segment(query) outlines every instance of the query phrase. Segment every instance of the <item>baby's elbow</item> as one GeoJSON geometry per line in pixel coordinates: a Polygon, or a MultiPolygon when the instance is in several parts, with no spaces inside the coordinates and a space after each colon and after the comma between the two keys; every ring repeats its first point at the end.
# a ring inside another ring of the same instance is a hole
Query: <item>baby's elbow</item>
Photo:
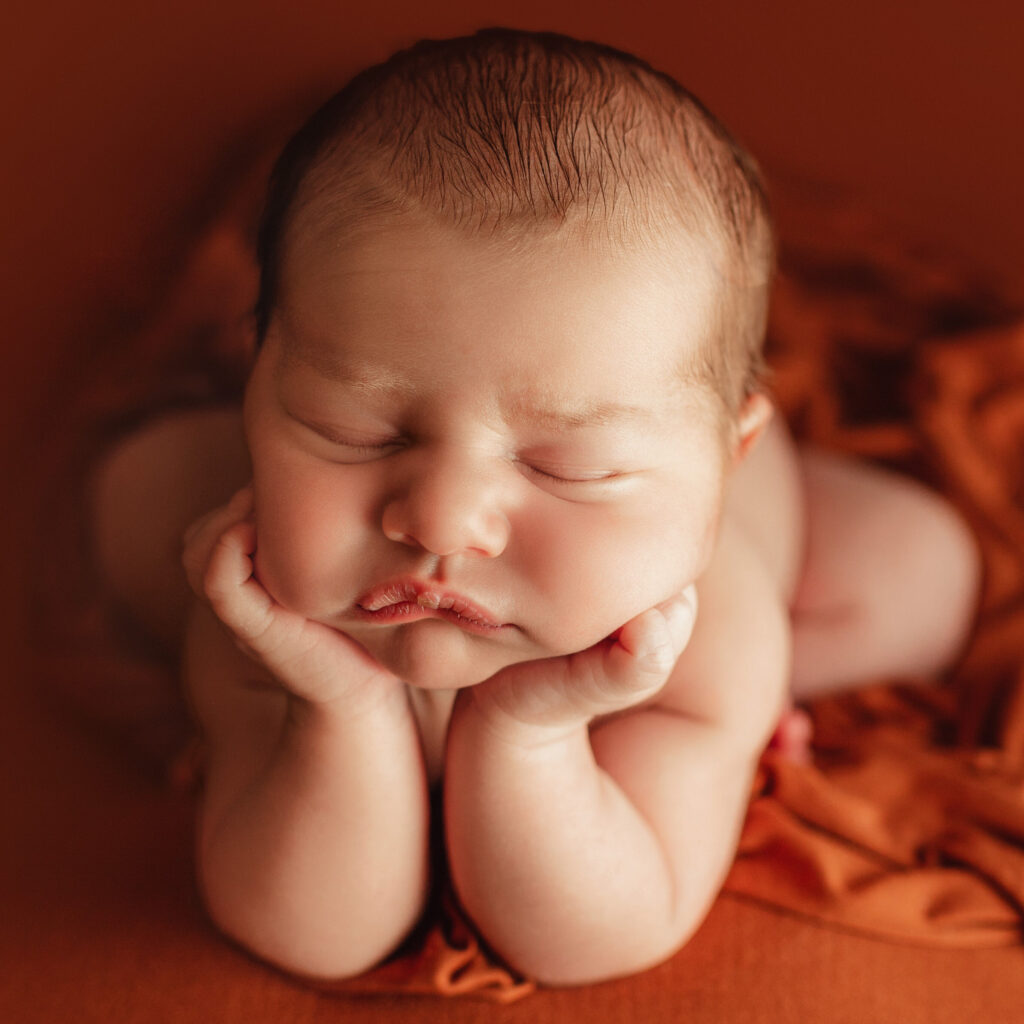
{"type": "Polygon", "coordinates": [[[310,941],[308,936],[298,936],[276,933],[273,928],[253,928],[225,917],[211,915],[211,919],[221,933],[233,943],[255,958],[293,976],[324,982],[339,982],[362,975],[384,960],[390,951],[390,947],[383,949],[368,947],[363,943],[350,941],[310,941]]]}
{"type": "Polygon", "coordinates": [[[252,956],[285,972],[303,978],[325,982],[338,982],[364,974],[382,962],[400,943],[408,930],[383,929],[372,924],[362,928],[337,922],[310,921],[296,918],[289,908],[256,907],[256,901],[221,898],[205,889],[203,899],[208,918],[223,936],[252,956]]]}
{"type": "Polygon", "coordinates": [[[677,917],[675,921],[663,928],[629,929],[612,938],[593,943],[567,943],[554,950],[525,949],[512,953],[505,953],[503,958],[512,969],[544,986],[555,987],[578,987],[636,975],[665,963],[681,950],[699,929],[707,913],[708,905],[702,904],[677,917]]]}

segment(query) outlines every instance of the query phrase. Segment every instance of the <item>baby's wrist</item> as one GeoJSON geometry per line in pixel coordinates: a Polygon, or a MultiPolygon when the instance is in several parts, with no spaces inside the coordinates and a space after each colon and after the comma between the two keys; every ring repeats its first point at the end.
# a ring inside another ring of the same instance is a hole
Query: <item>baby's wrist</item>
{"type": "Polygon", "coordinates": [[[587,736],[590,717],[565,709],[556,716],[550,712],[537,716],[532,716],[527,708],[516,707],[514,702],[502,699],[506,694],[499,690],[482,685],[473,687],[464,693],[456,704],[451,726],[452,730],[468,730],[496,741],[503,746],[524,752],[550,750],[587,736]]]}
{"type": "Polygon", "coordinates": [[[286,720],[295,727],[305,729],[333,728],[368,718],[392,718],[405,721],[412,714],[402,685],[374,687],[370,686],[350,687],[343,692],[329,697],[314,697],[286,689],[287,703],[286,720]]]}

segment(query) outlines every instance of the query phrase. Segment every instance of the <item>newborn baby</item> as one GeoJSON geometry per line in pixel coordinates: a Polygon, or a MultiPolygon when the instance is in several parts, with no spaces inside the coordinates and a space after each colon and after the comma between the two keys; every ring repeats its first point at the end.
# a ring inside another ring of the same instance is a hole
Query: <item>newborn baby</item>
{"type": "Polygon", "coordinates": [[[491,30],[466,39],[422,43],[359,75],[298,132],[275,167],[261,233],[256,351],[242,413],[221,409],[167,418],[120,445],[96,480],[99,550],[111,585],[167,643],[184,643],[185,684],[208,751],[198,847],[198,872],[209,913],[223,930],[257,954],[296,973],[337,978],[363,972],[390,954],[422,915],[429,888],[430,787],[442,786],[445,848],[458,899],[490,945],[515,968],[548,984],[584,983],[640,970],[669,957],[699,926],[731,863],[755,765],[773,734],[785,753],[802,757],[806,725],[790,702],[883,673],[935,674],[953,659],[968,627],[977,581],[976,549],[952,511],[917,485],[863,465],[794,447],[762,387],[761,353],[773,242],[758,170],[724,128],[676,82],[621,52],[556,36],[491,30]],[[154,523],[182,522],[219,504],[188,531],[184,562],[196,598],[187,612],[184,580],[164,559],[154,523]],[[187,473],[199,451],[218,474],[187,473]]]}

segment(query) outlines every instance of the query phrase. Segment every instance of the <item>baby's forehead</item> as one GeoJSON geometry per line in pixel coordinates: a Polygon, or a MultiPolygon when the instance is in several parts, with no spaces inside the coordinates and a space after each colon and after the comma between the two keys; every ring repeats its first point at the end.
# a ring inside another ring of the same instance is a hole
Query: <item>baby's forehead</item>
{"type": "MultiPolygon", "coordinates": [[[[332,226],[314,218],[295,238],[284,271],[278,313],[290,322],[290,331],[310,344],[318,337],[330,345],[332,333],[409,333],[408,343],[444,328],[447,317],[455,330],[464,316],[483,330],[482,343],[496,330],[507,345],[521,340],[508,330],[518,323],[529,345],[531,334],[591,333],[598,340],[616,332],[628,341],[675,336],[680,344],[671,354],[674,374],[688,383],[704,381],[705,359],[695,349],[715,331],[721,284],[712,253],[700,241],[676,232],[667,243],[650,236],[623,241],[583,224],[499,234],[468,231],[432,218],[404,215],[365,217],[332,226]]],[[[562,352],[562,359],[548,365],[552,375],[571,373],[597,359],[598,352],[582,343],[562,352]]]]}
{"type": "Polygon", "coordinates": [[[650,325],[652,310],[663,312],[667,305],[680,321],[708,328],[725,283],[717,248],[679,229],[663,235],[633,235],[627,238],[594,224],[535,225],[501,233],[473,231],[419,213],[331,218],[313,216],[296,225],[282,273],[282,307],[296,314],[338,298],[332,313],[348,317],[364,303],[383,297],[387,305],[378,312],[387,319],[401,312],[403,295],[431,288],[433,305],[442,309],[447,295],[458,295],[474,286],[487,289],[496,300],[495,314],[530,309],[531,297],[554,304],[549,311],[553,323],[558,323],[568,309],[605,311],[611,319],[650,325]]]}
{"type": "Polygon", "coordinates": [[[428,254],[431,259],[444,260],[470,253],[524,265],[549,253],[564,261],[599,260],[609,267],[646,263],[652,275],[675,271],[691,278],[696,272],[722,285],[730,276],[729,259],[718,234],[690,229],[665,210],[648,209],[642,224],[627,214],[603,217],[580,211],[561,219],[524,218],[497,224],[457,222],[430,208],[415,203],[383,209],[371,204],[339,202],[336,197],[315,197],[299,205],[290,223],[285,241],[282,278],[296,259],[304,264],[303,272],[326,262],[340,267],[338,256],[355,255],[346,268],[353,273],[375,268],[400,270],[410,258],[428,254]]]}

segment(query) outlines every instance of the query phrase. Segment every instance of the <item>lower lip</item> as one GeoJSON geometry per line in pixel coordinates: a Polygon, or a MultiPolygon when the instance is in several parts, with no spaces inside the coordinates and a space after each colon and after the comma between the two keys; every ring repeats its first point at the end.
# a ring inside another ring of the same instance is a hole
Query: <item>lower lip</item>
{"type": "Polygon", "coordinates": [[[450,609],[432,609],[421,606],[413,602],[399,602],[375,611],[369,611],[357,605],[354,612],[360,620],[371,624],[386,625],[403,624],[425,619],[440,619],[451,623],[468,632],[478,635],[492,636],[509,627],[502,625],[494,625],[465,617],[450,609]]]}

